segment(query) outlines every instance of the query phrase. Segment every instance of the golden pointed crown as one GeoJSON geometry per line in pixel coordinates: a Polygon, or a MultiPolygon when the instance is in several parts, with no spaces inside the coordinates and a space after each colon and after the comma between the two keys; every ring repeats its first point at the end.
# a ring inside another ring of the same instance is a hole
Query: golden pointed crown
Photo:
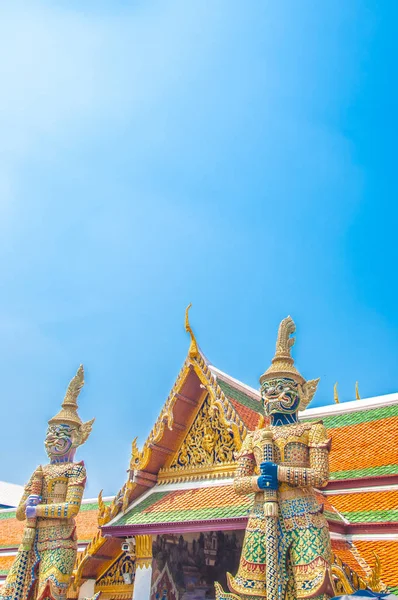
{"type": "Polygon", "coordinates": [[[272,378],[283,377],[288,377],[293,379],[299,383],[304,383],[305,380],[294,365],[294,361],[291,355],[291,348],[294,344],[295,338],[290,336],[296,331],[296,327],[292,318],[289,316],[282,320],[279,326],[276,347],[276,352],[271,365],[260,378],[260,384],[272,378]]]}
{"type": "Polygon", "coordinates": [[[296,331],[296,327],[292,318],[289,316],[282,320],[279,326],[276,347],[276,351],[270,367],[266,370],[260,378],[260,386],[266,381],[275,378],[290,378],[297,382],[300,386],[301,394],[300,410],[304,410],[308,405],[316,391],[320,379],[306,381],[294,365],[294,360],[291,355],[291,348],[294,344],[295,338],[290,336],[296,331]]]}
{"type": "Polygon", "coordinates": [[[80,365],[76,374],[69,383],[62,405],[61,410],[52,418],[47,422],[50,424],[65,423],[75,427],[79,430],[81,440],[79,440],[79,445],[85,442],[91,431],[94,419],[85,423],[82,422],[77,412],[78,406],[77,399],[84,384],[84,370],[83,365],[80,365]]]}

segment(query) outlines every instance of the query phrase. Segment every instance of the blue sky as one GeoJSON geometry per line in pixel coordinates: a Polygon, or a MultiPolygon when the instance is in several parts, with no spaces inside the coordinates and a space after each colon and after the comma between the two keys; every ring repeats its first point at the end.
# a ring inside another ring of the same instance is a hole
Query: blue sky
{"type": "Polygon", "coordinates": [[[185,358],[189,342],[183,328],[185,306],[192,301],[191,321],[203,351],[216,366],[254,387],[272,357],[279,320],[291,313],[297,324],[296,363],[306,378],[322,377],[314,405],[333,402],[333,384],[338,379],[341,399],[352,400],[357,379],[362,397],[397,392],[398,319],[396,305],[397,284],[396,71],[396,3],[353,0],[247,1],[101,2],[17,1],[1,7],[0,184],[0,256],[2,287],[0,302],[0,364],[2,383],[2,444],[0,479],[23,484],[37,464],[46,460],[42,445],[47,421],[59,408],[66,386],[81,361],[86,367],[86,385],[79,402],[82,419],[97,417],[91,437],[78,456],[85,459],[89,475],[87,496],[115,493],[124,482],[133,437],[143,443],[185,358]]]}

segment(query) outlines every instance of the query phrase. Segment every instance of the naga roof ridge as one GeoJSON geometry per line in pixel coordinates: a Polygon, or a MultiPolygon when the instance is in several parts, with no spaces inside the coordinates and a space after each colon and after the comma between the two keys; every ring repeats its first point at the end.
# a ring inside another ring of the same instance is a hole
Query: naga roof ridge
{"type": "Polygon", "coordinates": [[[251,394],[254,399],[260,402],[261,398],[259,391],[254,388],[229,375],[216,367],[212,364],[208,364],[210,370],[218,377],[236,387],[240,388],[242,392],[251,394]]]}

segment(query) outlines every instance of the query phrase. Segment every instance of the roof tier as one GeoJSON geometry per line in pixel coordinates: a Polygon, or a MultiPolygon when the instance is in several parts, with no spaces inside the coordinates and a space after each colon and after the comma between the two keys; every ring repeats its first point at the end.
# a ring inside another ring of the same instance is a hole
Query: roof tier
{"type": "MultiPolygon", "coordinates": [[[[178,523],[180,527],[187,523],[195,529],[205,527],[207,531],[217,527],[244,528],[253,502],[253,495],[237,495],[232,483],[221,485],[208,485],[186,489],[172,489],[168,486],[157,486],[146,496],[132,506],[127,512],[103,530],[110,533],[114,528],[127,527],[130,535],[141,533],[146,529],[148,533],[153,529],[158,533],[160,524],[165,531],[173,524],[178,523]],[[166,488],[162,492],[162,487],[166,488]]],[[[324,505],[324,512],[329,521],[335,523],[344,523],[344,521],[326,496],[321,493],[317,493],[318,501],[324,505]]]]}
{"type": "Polygon", "coordinates": [[[372,491],[370,490],[361,492],[357,491],[351,493],[333,494],[329,495],[328,498],[335,508],[351,523],[398,523],[398,489],[381,491],[380,490],[372,491]]]}
{"type": "Polygon", "coordinates": [[[367,540],[365,541],[355,541],[354,544],[359,553],[368,564],[374,564],[375,554],[380,558],[381,564],[381,578],[385,584],[389,586],[392,592],[398,592],[398,540],[367,540]]]}

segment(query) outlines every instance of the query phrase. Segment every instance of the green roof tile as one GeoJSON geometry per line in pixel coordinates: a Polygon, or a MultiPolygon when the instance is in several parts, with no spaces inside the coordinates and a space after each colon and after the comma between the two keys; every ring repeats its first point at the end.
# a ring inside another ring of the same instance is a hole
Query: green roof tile
{"type": "MultiPolygon", "coordinates": [[[[97,510],[98,510],[98,502],[94,502],[94,503],[81,504],[80,511],[97,510]]],[[[111,501],[106,501],[103,503],[107,506],[111,505],[111,501]]]]}
{"type": "Polygon", "coordinates": [[[390,522],[398,522],[398,509],[392,510],[374,510],[345,512],[343,513],[350,523],[376,523],[381,522],[385,523],[390,522]]]}
{"type": "Polygon", "coordinates": [[[352,479],[366,477],[371,477],[386,475],[394,475],[398,473],[398,464],[393,464],[391,465],[386,465],[374,467],[368,467],[360,469],[352,470],[331,472],[330,480],[352,479]]]}
{"type": "Polygon", "coordinates": [[[263,410],[261,402],[257,401],[247,394],[227,383],[223,380],[217,377],[217,382],[221,389],[227,397],[232,398],[241,404],[254,411],[262,414],[263,410]]]}
{"type": "MultiPolygon", "coordinates": [[[[325,417],[322,419],[325,426],[329,429],[337,428],[359,424],[383,419],[391,417],[398,417],[398,403],[390,406],[385,406],[378,408],[359,410],[356,412],[325,417]]],[[[313,419],[306,418],[304,414],[301,420],[311,420],[313,419]]]]}
{"type": "Polygon", "coordinates": [[[344,522],[343,518],[337,513],[326,510],[324,510],[324,514],[327,519],[330,520],[338,522],[344,522]]]}
{"type": "Polygon", "coordinates": [[[8,512],[0,512],[0,519],[12,519],[16,518],[16,511],[12,511],[8,512]]]}
{"type": "Polygon", "coordinates": [[[217,519],[246,516],[249,512],[249,508],[247,500],[243,501],[241,505],[237,505],[218,507],[207,507],[191,509],[183,509],[179,508],[174,510],[168,506],[168,510],[155,509],[155,504],[168,495],[172,496],[174,492],[155,492],[137,505],[113,524],[115,526],[175,522],[195,521],[217,519]]]}

